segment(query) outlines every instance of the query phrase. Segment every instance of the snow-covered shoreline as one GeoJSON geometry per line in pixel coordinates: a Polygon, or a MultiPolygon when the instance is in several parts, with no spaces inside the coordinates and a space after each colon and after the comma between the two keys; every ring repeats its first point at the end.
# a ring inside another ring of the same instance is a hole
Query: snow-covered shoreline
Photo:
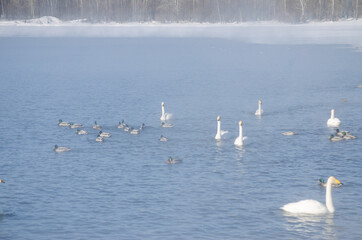
{"type": "Polygon", "coordinates": [[[255,22],[233,23],[161,23],[154,22],[140,23],[88,23],[83,20],[62,21],[54,17],[43,17],[38,19],[15,21],[0,21],[0,37],[171,37],[175,38],[180,37],[190,38],[194,37],[205,38],[217,38],[239,40],[247,42],[265,44],[337,44],[350,45],[362,50],[362,19],[358,20],[349,20],[334,22],[312,22],[301,24],[292,24],[277,22],[255,22]]]}

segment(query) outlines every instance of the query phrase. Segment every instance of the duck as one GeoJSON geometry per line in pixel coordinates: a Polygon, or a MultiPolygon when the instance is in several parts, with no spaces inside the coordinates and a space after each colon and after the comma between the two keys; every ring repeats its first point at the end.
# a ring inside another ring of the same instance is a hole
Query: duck
{"type": "Polygon", "coordinates": [[[130,134],[136,135],[140,133],[140,129],[135,128],[131,128],[130,130],[130,134]]]}
{"type": "Polygon", "coordinates": [[[81,124],[75,124],[72,122],[70,122],[69,125],[70,128],[81,128],[84,126],[81,124]]]}
{"type": "Polygon", "coordinates": [[[171,114],[165,112],[165,110],[164,105],[165,105],[163,101],[161,104],[161,107],[162,113],[160,119],[162,121],[170,120],[169,119],[171,118],[171,114]]]}
{"type": "Polygon", "coordinates": [[[163,122],[162,121],[161,126],[164,128],[172,128],[173,126],[171,123],[163,122]]]}
{"type": "Polygon", "coordinates": [[[260,107],[256,110],[255,115],[260,116],[263,114],[263,111],[261,107],[262,103],[262,102],[260,99],[258,102],[259,106],[260,107]]]}
{"type": "Polygon", "coordinates": [[[93,129],[102,130],[102,127],[96,123],[98,122],[96,121],[95,120],[93,127],[93,129]]]}
{"type": "Polygon", "coordinates": [[[111,137],[111,134],[107,132],[104,132],[100,131],[99,134],[99,136],[103,138],[107,138],[111,137]]]}
{"type": "Polygon", "coordinates": [[[330,177],[329,177],[327,181],[326,192],[326,205],[323,204],[315,200],[307,199],[309,200],[304,200],[297,202],[289,203],[280,208],[287,212],[297,214],[311,214],[315,215],[320,214],[334,213],[336,211],[335,210],[332,199],[332,184],[339,184],[340,182],[339,180],[332,176],[330,177]]]}
{"type": "Polygon", "coordinates": [[[66,127],[71,125],[70,124],[69,122],[63,122],[60,118],[58,121],[58,126],[62,127],[66,127]]]}
{"type": "Polygon", "coordinates": [[[140,125],[140,130],[143,130],[145,128],[145,124],[143,122],[141,126],[140,125]]]}
{"type": "Polygon", "coordinates": [[[76,134],[81,135],[85,135],[89,133],[85,130],[83,130],[77,129],[77,130],[76,134]]]}
{"type": "Polygon", "coordinates": [[[292,131],[286,131],[288,132],[284,132],[281,134],[287,136],[296,135],[296,133],[292,131]]]}
{"type": "Polygon", "coordinates": [[[336,131],[335,135],[341,137],[342,137],[347,140],[352,139],[356,139],[356,136],[351,135],[349,131],[344,130],[340,131],[339,129],[336,129],[336,131]]]}
{"type": "Polygon", "coordinates": [[[328,139],[333,142],[345,140],[344,138],[340,136],[336,136],[332,134],[332,135],[329,136],[328,139]]]}
{"type": "Polygon", "coordinates": [[[333,108],[331,111],[331,117],[328,119],[327,124],[328,127],[339,127],[341,125],[341,121],[337,118],[334,117],[335,113],[335,111],[333,108]]]}
{"type": "Polygon", "coordinates": [[[168,164],[175,164],[180,163],[183,161],[181,159],[177,159],[170,157],[166,160],[167,165],[168,164]]]}
{"type": "Polygon", "coordinates": [[[104,140],[104,138],[99,135],[98,135],[96,139],[97,142],[103,142],[104,140]]]}
{"type": "Polygon", "coordinates": [[[123,129],[125,130],[123,131],[129,132],[131,128],[127,125],[125,125],[123,129]]]}
{"type": "Polygon", "coordinates": [[[234,145],[238,146],[242,146],[243,144],[243,140],[247,139],[247,137],[243,137],[242,128],[242,126],[243,122],[241,121],[239,121],[239,136],[235,139],[234,144],[234,145]]]}
{"type": "Polygon", "coordinates": [[[0,178],[0,183],[5,183],[5,181],[1,179],[0,178]]]}
{"type": "Polygon", "coordinates": [[[164,142],[168,141],[168,138],[162,135],[161,136],[159,140],[162,142],[164,142]]]}
{"type": "MultiPolygon", "coordinates": [[[[320,185],[321,186],[325,187],[327,186],[327,182],[324,182],[326,181],[322,178],[321,177],[318,181],[320,185]]],[[[335,179],[339,181],[335,183],[332,183],[332,187],[339,187],[343,185],[343,183],[342,183],[337,179],[335,179]]]]}
{"type": "Polygon", "coordinates": [[[66,147],[60,147],[57,145],[54,146],[54,151],[57,152],[66,152],[72,150],[70,148],[66,147]]]}
{"type": "Polygon", "coordinates": [[[119,121],[118,128],[123,128],[127,125],[124,121],[123,119],[120,123],[119,121]]]}

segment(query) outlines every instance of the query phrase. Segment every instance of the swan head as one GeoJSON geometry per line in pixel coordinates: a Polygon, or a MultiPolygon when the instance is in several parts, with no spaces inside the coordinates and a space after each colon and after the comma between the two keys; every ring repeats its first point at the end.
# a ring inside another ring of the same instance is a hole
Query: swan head
{"type": "Polygon", "coordinates": [[[161,106],[164,107],[164,102],[163,103],[162,101],[161,106]]]}
{"type": "Polygon", "coordinates": [[[1,179],[0,180],[0,183],[4,183],[6,182],[1,179]]]}
{"type": "Polygon", "coordinates": [[[243,122],[241,121],[239,121],[239,126],[242,126],[243,122]]]}
{"type": "Polygon", "coordinates": [[[328,182],[331,182],[333,184],[341,184],[341,182],[337,179],[334,177],[332,176],[328,178],[328,182]]]}
{"type": "Polygon", "coordinates": [[[260,100],[257,102],[260,104],[263,102],[260,100]]]}
{"type": "Polygon", "coordinates": [[[220,116],[217,116],[217,121],[220,121],[221,120],[220,116]]]}

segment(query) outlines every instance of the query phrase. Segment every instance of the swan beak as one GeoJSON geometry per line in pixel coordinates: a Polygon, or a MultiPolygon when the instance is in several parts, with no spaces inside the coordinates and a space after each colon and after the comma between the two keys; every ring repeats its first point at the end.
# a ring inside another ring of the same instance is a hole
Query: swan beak
{"type": "Polygon", "coordinates": [[[218,116],[217,119],[217,121],[220,121],[220,116],[218,116]]]}
{"type": "Polygon", "coordinates": [[[344,185],[337,179],[335,179],[337,183],[337,184],[341,184],[344,185]]]}
{"type": "Polygon", "coordinates": [[[162,102],[161,104],[162,108],[164,106],[164,102],[162,102]]]}

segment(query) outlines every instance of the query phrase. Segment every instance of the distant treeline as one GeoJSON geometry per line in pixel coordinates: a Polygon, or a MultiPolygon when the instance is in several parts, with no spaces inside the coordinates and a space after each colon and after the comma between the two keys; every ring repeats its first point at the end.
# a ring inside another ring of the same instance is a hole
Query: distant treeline
{"type": "Polygon", "coordinates": [[[90,22],[107,22],[111,21],[120,22],[147,22],[151,21],[166,22],[235,22],[275,20],[287,22],[321,21],[330,20],[336,20],[350,18],[359,18],[362,13],[362,0],[0,0],[0,19],[13,20],[36,18],[44,16],[53,16],[63,20],[86,19],[90,22]]]}

